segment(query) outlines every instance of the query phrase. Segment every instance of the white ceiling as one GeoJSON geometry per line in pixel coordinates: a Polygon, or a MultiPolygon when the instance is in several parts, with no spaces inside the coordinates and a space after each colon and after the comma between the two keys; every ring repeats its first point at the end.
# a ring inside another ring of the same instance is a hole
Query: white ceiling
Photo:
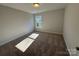
{"type": "Polygon", "coordinates": [[[68,4],[62,3],[40,3],[40,7],[38,8],[36,8],[32,7],[32,3],[2,3],[1,5],[7,6],[15,9],[22,10],[22,11],[32,13],[32,14],[37,13],[48,11],[53,10],[61,9],[62,8],[66,8],[64,7],[68,4]]]}

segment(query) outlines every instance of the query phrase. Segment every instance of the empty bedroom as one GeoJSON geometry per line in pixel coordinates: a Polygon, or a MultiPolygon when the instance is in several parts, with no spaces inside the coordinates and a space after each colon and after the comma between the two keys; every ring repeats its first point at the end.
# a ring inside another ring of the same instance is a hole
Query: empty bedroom
{"type": "Polygon", "coordinates": [[[0,3],[0,56],[78,56],[79,54],[79,25],[78,27],[79,23],[79,5],[78,3],[74,4],[70,3],[69,4],[67,3],[0,3]]]}

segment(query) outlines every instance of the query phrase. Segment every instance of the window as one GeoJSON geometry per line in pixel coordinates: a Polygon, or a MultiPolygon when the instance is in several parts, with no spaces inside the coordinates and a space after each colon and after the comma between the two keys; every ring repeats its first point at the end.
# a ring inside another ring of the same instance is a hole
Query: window
{"type": "Polygon", "coordinates": [[[43,20],[42,21],[42,16],[35,16],[35,27],[38,28],[42,28],[43,20]]]}

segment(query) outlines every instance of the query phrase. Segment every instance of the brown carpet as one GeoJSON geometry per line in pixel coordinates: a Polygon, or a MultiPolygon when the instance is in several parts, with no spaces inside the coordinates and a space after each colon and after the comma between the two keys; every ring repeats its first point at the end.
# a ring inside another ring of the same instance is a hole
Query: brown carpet
{"type": "Polygon", "coordinates": [[[24,53],[19,50],[15,47],[15,45],[22,41],[25,37],[26,39],[28,35],[29,35],[31,34],[25,35],[10,42],[0,47],[0,56],[69,56],[68,50],[67,49],[62,35],[49,33],[41,32],[36,32],[40,34],[39,35],[37,39],[35,39],[35,40],[31,45],[24,53]]]}

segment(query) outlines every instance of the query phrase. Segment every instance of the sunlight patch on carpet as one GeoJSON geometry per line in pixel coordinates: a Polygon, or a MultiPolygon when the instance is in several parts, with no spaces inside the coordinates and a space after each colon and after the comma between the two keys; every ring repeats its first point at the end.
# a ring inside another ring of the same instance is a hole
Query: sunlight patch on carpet
{"type": "Polygon", "coordinates": [[[25,39],[19,43],[15,46],[16,48],[23,52],[25,52],[28,47],[36,40],[33,39],[36,39],[39,35],[40,34],[33,33],[29,36],[27,36],[29,37],[25,39]]]}
{"type": "Polygon", "coordinates": [[[40,35],[36,33],[32,33],[29,37],[33,39],[35,39],[40,35]]]}
{"type": "Polygon", "coordinates": [[[15,46],[15,47],[19,49],[20,51],[25,52],[28,47],[32,44],[34,40],[29,38],[27,38],[25,39],[15,46]]]}

